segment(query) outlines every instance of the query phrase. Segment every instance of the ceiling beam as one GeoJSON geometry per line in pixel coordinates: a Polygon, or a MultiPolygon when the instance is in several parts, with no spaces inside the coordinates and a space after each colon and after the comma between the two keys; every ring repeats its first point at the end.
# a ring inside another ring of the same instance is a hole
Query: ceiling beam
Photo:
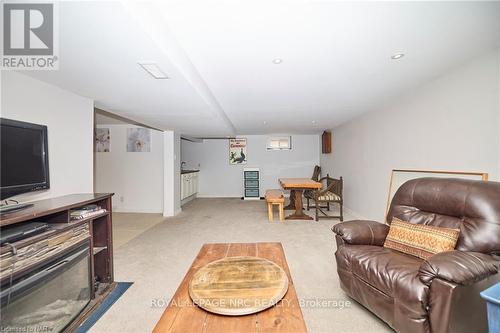
{"type": "Polygon", "coordinates": [[[173,36],[166,22],[167,18],[163,16],[160,2],[133,1],[121,0],[124,6],[137,21],[144,30],[152,39],[171,62],[207,104],[215,117],[221,119],[227,127],[229,134],[234,135],[236,131],[233,124],[187,55],[173,36]]]}

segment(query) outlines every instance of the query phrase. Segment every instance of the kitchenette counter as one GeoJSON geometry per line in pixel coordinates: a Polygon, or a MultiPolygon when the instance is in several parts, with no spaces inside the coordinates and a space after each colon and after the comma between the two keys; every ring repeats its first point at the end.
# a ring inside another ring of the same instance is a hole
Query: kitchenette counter
{"type": "Polygon", "coordinates": [[[182,202],[182,201],[188,198],[192,199],[195,198],[198,192],[199,184],[199,170],[192,169],[194,170],[181,170],[181,201],[181,205],[188,201],[182,202]]]}
{"type": "Polygon", "coordinates": [[[181,170],[181,174],[186,174],[199,172],[201,170],[181,170]]]}

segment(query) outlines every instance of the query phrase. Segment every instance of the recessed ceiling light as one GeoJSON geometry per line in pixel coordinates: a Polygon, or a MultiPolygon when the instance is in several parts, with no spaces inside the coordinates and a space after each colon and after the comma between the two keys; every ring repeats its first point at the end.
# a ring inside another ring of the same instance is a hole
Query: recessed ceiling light
{"type": "Polygon", "coordinates": [[[271,61],[275,64],[280,64],[284,61],[280,58],[276,58],[271,61]]]}
{"type": "Polygon", "coordinates": [[[398,53],[393,55],[392,54],[391,59],[395,60],[400,59],[403,57],[404,57],[405,54],[403,53],[398,53]]]}
{"type": "Polygon", "coordinates": [[[159,67],[156,63],[138,63],[143,69],[156,79],[169,79],[169,78],[159,67]]]}
{"type": "Polygon", "coordinates": [[[263,121],[263,124],[266,125],[267,123],[267,121],[263,121]]]}

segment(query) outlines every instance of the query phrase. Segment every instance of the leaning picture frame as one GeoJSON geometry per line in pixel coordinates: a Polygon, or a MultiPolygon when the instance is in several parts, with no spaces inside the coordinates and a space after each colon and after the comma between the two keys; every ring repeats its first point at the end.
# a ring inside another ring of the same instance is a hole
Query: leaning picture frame
{"type": "Polygon", "coordinates": [[[482,172],[449,171],[426,170],[406,169],[393,169],[391,172],[389,184],[388,197],[386,207],[385,216],[387,216],[389,210],[390,204],[396,192],[402,184],[409,180],[419,178],[429,177],[448,178],[457,178],[466,179],[488,181],[488,173],[482,172]]]}

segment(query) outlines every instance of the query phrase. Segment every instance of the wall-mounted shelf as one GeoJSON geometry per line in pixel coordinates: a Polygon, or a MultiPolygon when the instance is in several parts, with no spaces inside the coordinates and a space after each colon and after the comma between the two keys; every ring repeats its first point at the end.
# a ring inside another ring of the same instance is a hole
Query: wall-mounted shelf
{"type": "Polygon", "coordinates": [[[332,133],[328,131],[324,131],[322,135],[322,152],[323,154],[327,154],[331,153],[332,149],[332,133]]]}

